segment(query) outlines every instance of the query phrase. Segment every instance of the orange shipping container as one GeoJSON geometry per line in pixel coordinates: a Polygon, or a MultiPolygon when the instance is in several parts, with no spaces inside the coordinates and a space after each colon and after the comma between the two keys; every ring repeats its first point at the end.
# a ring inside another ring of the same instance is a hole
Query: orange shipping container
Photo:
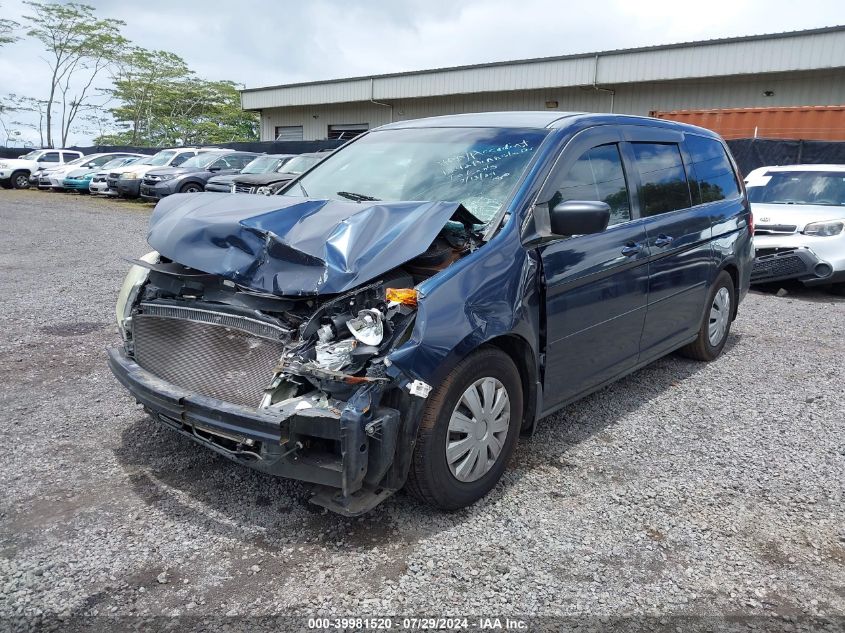
{"type": "Polygon", "coordinates": [[[806,140],[845,141],[845,105],[841,106],[815,106],[725,109],[713,110],[686,110],[653,112],[652,116],[700,126],[717,132],[725,139],[752,138],[806,140]]]}

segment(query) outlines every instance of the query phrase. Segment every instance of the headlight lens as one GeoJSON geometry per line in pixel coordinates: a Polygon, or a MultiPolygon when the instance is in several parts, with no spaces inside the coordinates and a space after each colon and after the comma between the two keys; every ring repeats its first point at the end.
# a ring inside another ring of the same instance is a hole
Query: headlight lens
{"type": "Polygon", "coordinates": [[[272,189],[268,186],[261,186],[263,187],[259,187],[256,191],[256,194],[267,195],[272,195],[273,193],[272,189]]]}
{"type": "Polygon", "coordinates": [[[845,225],[845,220],[838,220],[836,221],[831,221],[817,222],[806,225],[803,232],[805,235],[818,236],[833,236],[841,234],[845,225]]]}
{"type": "MultiPolygon", "coordinates": [[[[126,339],[127,322],[133,305],[139,290],[146,280],[149,274],[149,270],[140,266],[132,265],[128,272],[118,295],[116,306],[116,317],[120,333],[123,338],[126,339]]],[[[148,263],[157,263],[160,257],[158,252],[154,251],[139,258],[148,263]]]]}
{"type": "Polygon", "coordinates": [[[120,174],[119,179],[124,180],[134,180],[139,178],[139,174],[135,172],[127,172],[127,173],[120,174]]]}
{"type": "Polygon", "coordinates": [[[355,339],[351,338],[331,343],[320,343],[316,345],[316,361],[319,366],[325,369],[333,371],[338,371],[352,363],[352,353],[357,343],[355,339]]]}
{"type": "Polygon", "coordinates": [[[2,162],[0,162],[0,168],[6,168],[8,167],[8,163],[2,162]]]}

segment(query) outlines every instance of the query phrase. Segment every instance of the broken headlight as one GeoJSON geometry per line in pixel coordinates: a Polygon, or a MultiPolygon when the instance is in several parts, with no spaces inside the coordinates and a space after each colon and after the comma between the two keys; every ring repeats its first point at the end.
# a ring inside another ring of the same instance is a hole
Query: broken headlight
{"type": "MultiPolygon", "coordinates": [[[[149,269],[136,265],[132,265],[128,272],[118,295],[116,306],[116,318],[121,335],[125,340],[126,336],[126,324],[138,293],[141,287],[146,281],[149,274],[149,269]]],[[[138,259],[153,264],[159,262],[159,252],[153,251],[138,259]]]]}
{"type": "Polygon", "coordinates": [[[338,371],[346,367],[352,363],[352,353],[355,348],[357,343],[355,339],[351,338],[329,343],[320,343],[316,345],[316,364],[323,368],[334,371],[338,371]]]}

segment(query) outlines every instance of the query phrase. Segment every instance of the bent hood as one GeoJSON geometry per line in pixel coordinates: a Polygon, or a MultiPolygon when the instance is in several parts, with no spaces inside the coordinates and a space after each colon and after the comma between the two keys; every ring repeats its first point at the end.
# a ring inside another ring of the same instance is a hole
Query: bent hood
{"type": "Polygon", "coordinates": [[[465,224],[482,223],[457,202],[362,202],[305,199],[280,196],[223,196],[213,193],[172,195],[158,203],[150,221],[149,244],[168,259],[209,274],[215,274],[256,291],[288,296],[334,294],[352,289],[422,254],[452,217],[465,224]]]}

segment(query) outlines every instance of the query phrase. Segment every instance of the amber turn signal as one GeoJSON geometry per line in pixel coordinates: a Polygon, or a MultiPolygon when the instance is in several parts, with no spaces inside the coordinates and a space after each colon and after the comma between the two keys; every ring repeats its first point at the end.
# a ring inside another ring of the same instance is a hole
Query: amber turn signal
{"type": "Polygon", "coordinates": [[[416,289],[410,288],[404,288],[400,289],[394,288],[388,288],[386,291],[386,301],[398,303],[412,307],[417,307],[417,293],[416,289]]]}

